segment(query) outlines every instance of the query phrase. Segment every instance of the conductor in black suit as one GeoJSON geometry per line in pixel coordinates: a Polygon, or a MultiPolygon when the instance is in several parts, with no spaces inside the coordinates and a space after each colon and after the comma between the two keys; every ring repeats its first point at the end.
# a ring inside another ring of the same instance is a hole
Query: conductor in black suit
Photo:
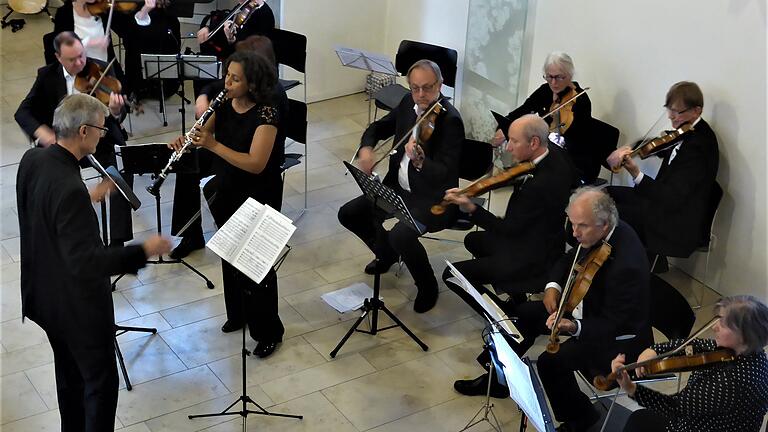
{"type": "Polygon", "coordinates": [[[21,244],[21,283],[22,315],[37,323],[47,334],[54,354],[57,394],[63,431],[113,431],[118,392],[118,378],[114,347],[115,321],[109,275],[135,272],[145,264],[147,257],[169,252],[169,240],[154,235],[140,245],[107,249],[100,239],[98,221],[91,202],[101,200],[111,187],[105,181],[89,193],[80,176],[79,161],[96,151],[97,143],[105,132],[106,107],[92,96],[74,94],[64,99],[55,112],[52,124],[56,134],[57,142],[45,148],[33,148],[26,152],[19,165],[16,190],[21,244]]]}
{"type": "MultiPolygon", "coordinates": [[[[516,326],[525,340],[521,343],[510,343],[518,356],[523,356],[540,334],[549,334],[555,318],[560,299],[577,252],[579,262],[605,242],[611,246],[610,256],[597,271],[585,296],[572,313],[568,313],[559,323],[560,335],[571,335],[554,354],[545,351],[538,357],[537,368],[556,419],[566,425],[557,430],[572,431],[585,431],[600,418],[587,397],[579,388],[574,372],[581,371],[591,380],[596,375],[609,373],[610,369],[604,362],[623,352],[633,361],[652,339],[649,317],[649,276],[647,259],[642,245],[632,228],[618,219],[618,213],[613,201],[605,192],[593,187],[581,187],[571,196],[567,211],[574,235],[580,246],[571,250],[560,259],[551,270],[543,301],[523,303],[509,312],[511,316],[517,316],[516,326]]],[[[486,373],[474,380],[461,380],[454,383],[455,389],[465,395],[485,394],[488,377],[486,373]]],[[[495,381],[491,385],[491,396],[506,397],[509,391],[495,381]]],[[[477,359],[483,364],[487,361],[487,355],[477,359]]]]}
{"type": "MultiPolygon", "coordinates": [[[[407,75],[411,93],[405,96],[397,107],[384,117],[372,123],[363,134],[358,152],[358,164],[365,173],[371,174],[374,163],[373,148],[378,141],[394,136],[394,143],[400,142],[405,137],[406,144],[399,147],[389,156],[389,170],[383,182],[401,196],[414,218],[430,232],[436,232],[449,226],[455,218],[455,208],[439,216],[432,215],[429,210],[432,205],[441,201],[445,191],[458,186],[458,171],[461,146],[464,139],[464,127],[459,112],[443,98],[440,102],[444,109],[436,118],[433,133],[423,147],[417,146],[414,135],[408,136],[409,130],[416,124],[417,116],[427,111],[441,96],[442,76],[438,65],[428,60],[420,60],[410,68],[407,75]]],[[[426,252],[419,240],[420,234],[399,221],[385,236],[378,246],[377,256],[381,259],[377,268],[375,259],[365,269],[367,274],[385,273],[401,256],[414,279],[418,292],[413,309],[420,314],[429,310],[436,304],[438,296],[438,285],[426,252]]],[[[361,196],[345,204],[339,211],[338,217],[341,224],[360,237],[373,252],[377,232],[386,216],[379,212],[372,213],[371,204],[365,197],[361,196]]]]}
{"type": "Polygon", "coordinates": [[[608,190],[616,201],[623,219],[633,226],[651,253],[679,257],[687,257],[703,243],[702,233],[708,232],[707,212],[718,169],[719,159],[718,142],[714,132],[707,122],[701,118],[704,101],[702,92],[696,83],[684,81],[674,84],[668,91],[665,105],[672,127],[676,129],[688,124],[693,126],[693,130],[682,135],[682,139],[672,147],[657,154],[662,160],[658,173],[655,177],[643,173],[635,161],[628,156],[632,149],[626,146],[618,149],[609,156],[607,162],[613,167],[623,166],[633,179],[634,187],[611,186],[608,190]]]}
{"type": "MultiPolygon", "coordinates": [[[[534,171],[517,179],[503,218],[497,217],[485,209],[475,204],[458,189],[448,190],[443,200],[459,205],[460,210],[468,214],[471,221],[485,230],[468,233],[463,242],[475,259],[453,263],[455,267],[463,274],[474,287],[482,292],[488,290],[482,285],[491,283],[497,291],[500,283],[524,280],[540,275],[544,275],[564,250],[563,212],[567,204],[571,189],[575,187],[576,175],[563,150],[548,141],[548,126],[545,121],[536,115],[528,114],[514,121],[509,128],[507,150],[517,162],[532,162],[536,165],[534,171]]],[[[447,267],[442,277],[449,288],[465,299],[471,305],[476,305],[462,288],[447,280],[452,276],[447,267]]],[[[509,292],[517,302],[525,301],[525,292],[509,292]]]]}
{"type": "MultiPolygon", "coordinates": [[[[73,32],[63,31],[54,38],[54,46],[57,62],[38,69],[37,77],[31,89],[16,111],[15,118],[18,124],[30,138],[36,140],[38,146],[49,146],[57,141],[52,126],[55,108],[64,97],[79,92],[75,87],[76,78],[90,62],[94,62],[103,68],[107,65],[100,61],[86,57],[85,50],[79,37],[73,32]]],[[[126,115],[123,96],[112,92],[109,102],[109,112],[105,120],[106,134],[100,139],[94,156],[104,166],[118,166],[114,149],[114,145],[125,145],[126,134],[121,125],[126,115]]],[[[119,193],[110,197],[110,244],[119,245],[133,238],[131,206],[119,193]]],[[[128,176],[125,180],[132,186],[132,176],[128,176]]],[[[88,161],[81,161],[83,167],[91,166],[88,161]]],[[[115,76],[111,70],[108,75],[115,76]]]]}

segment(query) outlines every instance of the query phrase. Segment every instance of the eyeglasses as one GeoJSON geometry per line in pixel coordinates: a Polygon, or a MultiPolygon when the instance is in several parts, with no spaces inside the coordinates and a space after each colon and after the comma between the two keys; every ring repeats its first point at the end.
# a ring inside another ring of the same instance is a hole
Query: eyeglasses
{"type": "Polygon", "coordinates": [[[681,115],[691,110],[692,108],[690,107],[683,110],[676,110],[665,106],[666,109],[669,114],[681,115]]]}
{"type": "Polygon", "coordinates": [[[99,130],[100,132],[100,137],[104,138],[109,130],[108,128],[97,126],[89,124],[83,124],[83,126],[95,128],[99,130]]]}
{"type": "Polygon", "coordinates": [[[412,93],[419,93],[417,92],[422,91],[425,93],[429,93],[433,91],[439,82],[439,80],[431,84],[429,84],[421,86],[410,85],[410,89],[412,93]]]}
{"type": "Polygon", "coordinates": [[[567,75],[548,75],[546,74],[542,76],[546,81],[563,81],[567,79],[567,75]]]}

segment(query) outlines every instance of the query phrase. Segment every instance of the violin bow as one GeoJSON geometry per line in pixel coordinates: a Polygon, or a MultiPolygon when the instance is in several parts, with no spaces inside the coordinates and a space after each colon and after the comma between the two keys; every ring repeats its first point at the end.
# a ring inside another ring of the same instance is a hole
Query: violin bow
{"type": "MultiPolygon", "coordinates": [[[[373,164],[372,168],[374,168],[383,160],[387,157],[392,155],[409,139],[413,132],[424,120],[431,112],[439,106],[442,107],[440,103],[443,99],[442,94],[433,104],[432,106],[423,113],[419,117],[415,123],[399,141],[383,156],[379,159],[373,164]]],[[[376,149],[376,147],[381,147],[379,146],[374,147],[374,152],[376,149]]],[[[386,139],[385,143],[388,141],[386,139]]]]}
{"type": "Polygon", "coordinates": [[[89,94],[89,95],[93,95],[93,93],[97,90],[99,85],[102,80],[107,74],[109,70],[115,62],[116,58],[113,58],[110,62],[105,68],[100,76],[96,82],[93,86],[89,94]]]}
{"type": "Polygon", "coordinates": [[[589,90],[590,90],[590,87],[586,87],[580,92],[570,98],[566,101],[562,103],[558,106],[542,117],[542,119],[545,119],[550,116],[557,112],[572,101],[584,94],[589,90]]]}
{"type": "MultiPolygon", "coordinates": [[[[230,13],[219,25],[216,29],[209,33],[209,34],[206,38],[202,43],[208,42],[213,36],[223,28],[227,21],[231,21],[231,20],[245,5],[250,3],[250,0],[244,0],[235,8],[230,13]]],[[[264,0],[258,7],[254,9],[254,11],[260,9],[267,2],[264,0]]]]}

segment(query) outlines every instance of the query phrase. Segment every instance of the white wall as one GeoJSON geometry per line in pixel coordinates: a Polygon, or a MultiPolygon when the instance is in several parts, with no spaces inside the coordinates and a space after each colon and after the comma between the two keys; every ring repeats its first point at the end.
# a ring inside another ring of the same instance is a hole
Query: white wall
{"type": "MultiPolygon", "coordinates": [[[[339,45],[376,52],[384,52],[383,36],[385,31],[386,2],[378,1],[343,0],[322,1],[310,0],[283,0],[281,28],[303,34],[308,38],[307,55],[308,101],[316,101],[354,93],[364,90],[366,72],[342,66],[334,50],[335,45],[339,45]]],[[[286,70],[285,78],[301,77],[286,70]]]]}
{"type": "MultiPolygon", "coordinates": [[[[469,0],[387,0],[386,26],[385,27],[383,53],[390,56],[393,60],[401,41],[406,39],[413,40],[455,49],[458,54],[457,87],[459,87],[462,79],[463,63],[466,40],[469,4],[469,0]]],[[[461,94],[457,88],[456,99],[461,94]]],[[[447,91],[447,95],[451,95],[451,91],[447,91]]],[[[458,99],[454,105],[460,104],[458,99]]]]}
{"type": "Polygon", "coordinates": [[[766,215],[766,39],[766,0],[703,1],[699,0],[652,0],[619,2],[608,0],[573,2],[557,0],[531,1],[528,30],[531,42],[529,78],[524,96],[540,85],[541,65],[546,54],[554,50],[567,51],[575,60],[578,80],[582,86],[590,86],[593,115],[617,126],[622,132],[621,143],[626,144],[640,138],[661,113],[665,94],[670,85],[681,80],[693,80],[701,86],[705,97],[704,117],[718,134],[721,155],[718,179],[725,191],[714,229],[717,239],[713,246],[708,275],[704,276],[704,254],[695,253],[693,259],[677,261],[678,265],[722,294],[752,293],[763,298],[768,297],[768,281],[766,215]]]}

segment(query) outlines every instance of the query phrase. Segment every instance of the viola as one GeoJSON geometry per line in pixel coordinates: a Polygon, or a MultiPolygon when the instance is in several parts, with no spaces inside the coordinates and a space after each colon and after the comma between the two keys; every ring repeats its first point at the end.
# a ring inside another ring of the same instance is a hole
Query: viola
{"type": "Polygon", "coordinates": [[[694,130],[693,124],[687,123],[679,128],[671,131],[665,131],[662,135],[644,143],[642,143],[622,159],[622,164],[616,167],[612,167],[613,173],[618,173],[626,160],[635,156],[639,155],[642,160],[646,159],[651,156],[668,149],[674,146],[682,139],[684,134],[694,130]]]}
{"type": "MultiPolygon", "coordinates": [[[[689,355],[672,356],[667,353],[645,361],[633,363],[625,366],[618,371],[624,370],[628,371],[636,369],[640,367],[644,367],[646,371],[646,375],[655,375],[669,373],[686,372],[732,361],[736,358],[735,352],[727,348],[714,351],[689,355]]],[[[617,378],[617,373],[613,372],[607,376],[597,376],[593,379],[593,383],[596,388],[604,391],[610,389],[617,378]]]]}
{"type": "Polygon", "coordinates": [[[600,247],[594,249],[579,263],[576,262],[581,246],[577,249],[571,271],[558,308],[556,318],[554,322],[546,349],[550,353],[558,353],[560,344],[558,325],[562,318],[565,312],[571,312],[579,305],[587,293],[591,284],[600,268],[610,256],[612,249],[611,245],[603,241],[600,247]]]}
{"type": "MultiPolygon", "coordinates": [[[[534,171],[536,165],[532,162],[523,162],[496,175],[482,179],[460,190],[458,193],[463,194],[469,197],[480,195],[484,193],[501,187],[517,179],[534,171]]],[[[435,215],[442,215],[452,203],[444,200],[440,203],[432,206],[429,211],[435,215]]]]}
{"type": "MultiPolygon", "coordinates": [[[[431,119],[427,126],[421,129],[417,134],[417,144],[421,141],[422,144],[429,140],[435,128],[435,122],[439,113],[444,109],[440,101],[443,99],[441,95],[417,120],[415,124],[408,130],[396,144],[392,146],[391,150],[386,154],[377,160],[373,165],[373,169],[383,160],[389,156],[395,154],[401,146],[409,140],[413,131],[420,127],[424,122],[431,119]]],[[[425,154],[422,147],[417,145],[417,151],[421,151],[421,155],[425,154]]]]}
{"type": "Polygon", "coordinates": [[[576,99],[588,91],[589,87],[577,93],[575,85],[571,84],[567,93],[553,101],[547,114],[541,118],[552,117],[550,128],[550,132],[557,132],[562,135],[569,129],[573,122],[574,118],[573,109],[576,99]]]}
{"type": "Polygon", "coordinates": [[[107,72],[115,60],[113,59],[108,66],[102,69],[99,65],[91,61],[87,62],[84,68],[75,78],[74,86],[79,92],[89,94],[95,97],[109,107],[110,93],[120,94],[122,88],[122,84],[117,78],[107,75],[107,72]]]}
{"type": "MultiPolygon", "coordinates": [[[[133,12],[138,9],[140,4],[145,2],[142,0],[97,0],[93,3],[86,3],[85,8],[94,16],[101,15],[107,13],[112,9],[113,3],[115,7],[114,9],[118,12],[125,13],[133,12]]],[[[160,0],[156,2],[156,7],[160,8],[167,7],[171,0],[160,0]]]]}

